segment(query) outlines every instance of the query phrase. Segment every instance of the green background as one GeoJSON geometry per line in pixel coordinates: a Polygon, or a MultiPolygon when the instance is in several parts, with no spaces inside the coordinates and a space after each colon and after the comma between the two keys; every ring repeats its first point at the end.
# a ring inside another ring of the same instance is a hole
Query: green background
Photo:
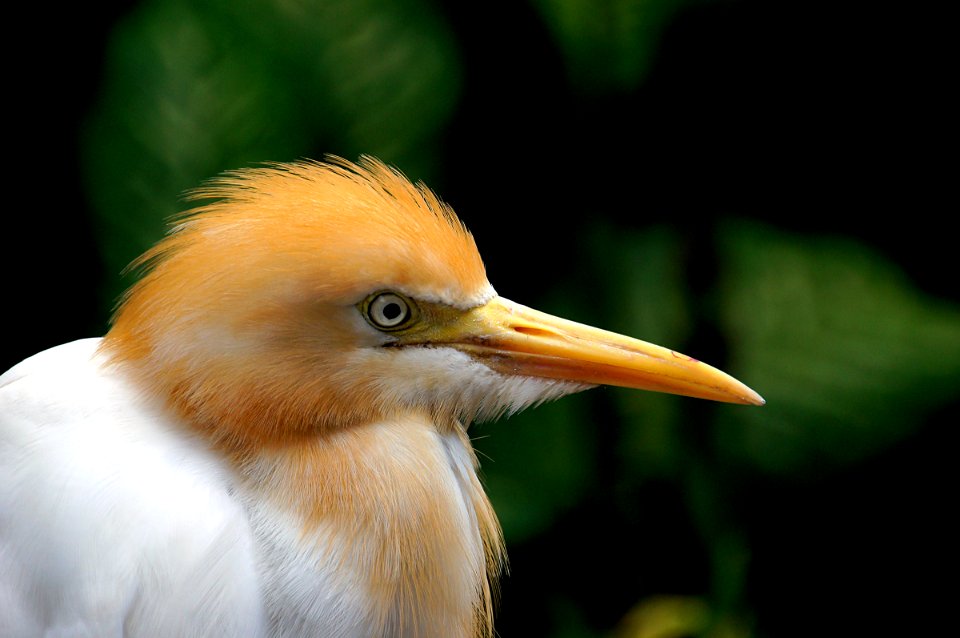
{"type": "Polygon", "coordinates": [[[24,34],[24,44],[7,37],[7,211],[3,233],[4,311],[3,369],[44,347],[105,332],[111,306],[132,277],[119,275],[126,264],[162,235],[167,217],[184,208],[181,193],[226,169],[304,157],[376,155],[435,188],[473,230],[497,291],[521,303],[675,348],[728,370],[766,397],[767,407],[747,408],[617,389],[598,389],[472,430],[487,486],[504,526],[511,558],[496,625],[503,637],[925,635],[953,625],[956,530],[947,518],[956,507],[952,436],[960,409],[960,301],[954,256],[955,177],[939,154],[954,152],[946,133],[957,112],[948,95],[956,71],[945,72],[945,20],[937,3],[773,2],[726,0],[530,0],[507,3],[432,2],[427,0],[150,0],[59,9],[20,7],[7,26],[24,34]]]}

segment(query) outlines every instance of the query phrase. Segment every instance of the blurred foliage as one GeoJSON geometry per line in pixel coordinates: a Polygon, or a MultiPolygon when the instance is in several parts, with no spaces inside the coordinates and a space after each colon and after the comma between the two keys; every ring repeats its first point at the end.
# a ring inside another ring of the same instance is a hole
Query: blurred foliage
{"type": "MultiPolygon", "coordinates": [[[[604,227],[591,237],[590,253],[585,259],[594,266],[596,280],[604,286],[601,297],[607,303],[601,315],[592,320],[624,334],[641,335],[644,340],[678,349],[689,340],[694,324],[683,269],[683,249],[681,234],[672,227],[656,227],[644,232],[619,232],[609,227],[604,227]]],[[[614,394],[617,414],[622,417],[623,427],[617,449],[623,475],[636,483],[653,478],[676,478],[683,461],[675,455],[683,451],[681,400],[674,396],[617,390],[614,394]]]]}
{"type": "Polygon", "coordinates": [[[708,638],[743,638],[750,635],[748,630],[734,620],[727,618],[713,619],[710,606],[701,599],[690,597],[668,596],[658,596],[643,601],[634,607],[624,619],[616,634],[617,638],[680,638],[702,635],[708,638]]]}
{"type": "MultiPolygon", "coordinates": [[[[588,397],[574,396],[511,417],[507,423],[481,424],[475,427],[481,434],[474,442],[483,459],[488,490],[509,542],[520,542],[549,528],[564,507],[571,507],[580,500],[596,470],[595,446],[596,430],[613,427],[592,415],[588,397]]],[[[649,341],[664,344],[683,342],[691,321],[685,305],[680,267],[680,238],[674,230],[663,227],[640,233],[618,233],[612,228],[599,224],[585,240],[582,262],[592,266],[591,278],[599,288],[565,289],[546,296],[539,305],[553,314],[606,327],[627,334],[643,335],[649,341]],[[616,308],[603,308],[604,303],[616,303],[616,308]],[[656,304],[646,303],[650,299],[658,299],[656,304]]],[[[674,455],[683,452],[677,398],[662,395],[613,390],[625,427],[618,442],[623,480],[637,483],[648,477],[673,476],[680,464],[674,455]]]]}
{"type": "MultiPolygon", "coordinates": [[[[917,294],[895,267],[873,252],[849,240],[798,237],[756,224],[730,221],[715,234],[721,278],[717,298],[730,351],[730,371],[762,391],[769,404],[762,409],[712,409],[712,440],[705,445],[689,435],[689,414],[681,408],[684,398],[608,389],[617,411],[605,422],[599,422],[582,397],[564,399],[562,408],[545,406],[494,426],[507,431],[475,442],[484,457],[490,496],[502,520],[508,542],[519,542],[550,529],[565,509],[572,509],[589,485],[598,463],[594,429],[606,429],[616,435],[618,498],[629,509],[647,480],[669,480],[682,484],[686,507],[707,547],[712,574],[711,601],[662,599],[640,603],[618,636],[750,636],[749,624],[737,619],[745,594],[750,553],[743,525],[727,508],[742,479],[756,473],[792,476],[836,471],[896,444],[914,431],[927,413],[960,394],[960,309],[917,294]]],[[[695,301],[685,295],[681,232],[664,226],[641,232],[619,232],[601,223],[584,243],[596,286],[587,297],[548,295],[543,303],[553,313],[605,323],[617,330],[668,345],[685,343],[691,332],[695,301]]]]}
{"type": "MultiPolygon", "coordinates": [[[[413,178],[429,177],[436,155],[430,151],[458,98],[460,79],[455,43],[438,14],[422,0],[255,0],[239,3],[220,0],[146,0],[116,27],[109,47],[103,91],[87,131],[85,152],[88,188],[99,221],[107,272],[119,272],[163,233],[165,219],[183,209],[179,196],[222,171],[263,162],[313,156],[316,148],[353,158],[366,152],[403,167],[413,178]]],[[[110,278],[105,298],[115,299],[122,288],[116,279],[110,278]]]]}
{"type": "Polygon", "coordinates": [[[635,606],[625,618],[617,636],[623,638],[679,638],[703,632],[709,624],[709,607],[701,600],[693,598],[669,597],[658,597],[641,602],[635,606]]]}
{"type": "Polygon", "coordinates": [[[929,413],[960,393],[960,308],[918,294],[899,269],[859,244],[845,239],[796,237],[754,224],[728,223],[718,235],[723,268],[722,315],[731,346],[731,371],[748,379],[761,379],[769,407],[761,411],[724,412],[715,430],[718,446],[738,461],[770,473],[820,472],[875,454],[911,433],[929,413]]]}
{"type": "Polygon", "coordinates": [[[637,88],[648,70],[662,31],[673,12],[683,4],[683,0],[533,0],[555,38],[565,58],[567,71],[571,84],[581,91],[590,92],[622,91],[637,88]]]}
{"type": "Polygon", "coordinates": [[[486,487],[509,542],[517,542],[535,537],[551,526],[559,512],[576,504],[591,485],[590,481],[596,462],[592,453],[593,438],[589,429],[589,412],[584,401],[575,397],[560,403],[553,403],[511,417],[505,423],[479,424],[472,429],[474,442],[481,460],[486,487]]]}
{"type": "MultiPolygon", "coordinates": [[[[686,75],[644,94],[644,81],[657,60],[658,44],[686,0],[532,0],[515,11],[485,7],[463,13],[428,0],[143,0],[117,24],[110,37],[100,91],[85,128],[82,152],[86,185],[105,266],[105,306],[127,285],[114,275],[163,234],[165,218],[183,209],[180,195],[223,170],[332,152],[352,159],[363,153],[376,155],[435,187],[451,157],[474,158],[445,172],[471,178],[484,192],[506,184],[537,190],[518,211],[497,192],[471,213],[510,250],[484,245],[486,257],[518,265],[515,253],[529,243],[568,265],[569,281],[544,280],[550,291],[520,302],[702,356],[686,347],[720,343],[713,361],[758,390],[769,402],[763,409],[720,406],[675,397],[613,389],[595,390],[472,430],[484,477],[513,554],[541,571],[508,579],[501,635],[664,637],[761,635],[766,612],[756,602],[793,578],[789,572],[759,583],[754,566],[758,546],[781,545],[788,554],[806,538],[758,539],[768,502],[783,500],[782,485],[807,485],[861,467],[920,433],[927,418],[960,397],[960,308],[920,292],[890,259],[860,240],[786,228],[786,220],[758,212],[766,224],[694,208],[728,191],[768,208],[762,183],[739,166],[713,166],[749,133],[726,122],[748,105],[742,128],[768,108],[799,104],[800,116],[756,123],[751,148],[762,155],[778,148],[769,130],[786,127],[805,138],[816,128],[795,75],[770,88],[782,59],[742,77],[743,102],[732,101],[719,75],[730,64],[763,59],[748,46],[702,71],[708,81],[683,94],[686,75]],[[534,59],[546,66],[533,91],[554,90],[539,102],[523,92],[530,71],[502,41],[519,18],[540,21],[515,27],[524,39],[541,31],[557,49],[534,59]],[[570,147],[583,156],[513,158],[485,137],[506,122],[521,148],[548,142],[550,152],[570,147]],[[450,151],[473,124],[480,133],[460,156],[450,151]],[[671,174],[659,191],[650,174],[662,162],[671,174]],[[488,112],[511,115],[510,104],[529,121],[488,120],[488,112]],[[548,238],[576,233],[573,255],[548,238]],[[540,111],[562,100],[559,125],[540,111]],[[565,88],[551,86],[553,69],[565,88]]],[[[764,156],[751,165],[779,179],[789,173],[764,156]]],[[[728,8],[737,3],[700,0],[695,4],[728,8]]],[[[811,53],[796,47],[804,74],[811,53]]],[[[461,194],[457,208],[476,205],[461,194]]],[[[791,192],[773,205],[791,206],[791,192]]],[[[710,59],[707,48],[691,57],[710,59]]]]}

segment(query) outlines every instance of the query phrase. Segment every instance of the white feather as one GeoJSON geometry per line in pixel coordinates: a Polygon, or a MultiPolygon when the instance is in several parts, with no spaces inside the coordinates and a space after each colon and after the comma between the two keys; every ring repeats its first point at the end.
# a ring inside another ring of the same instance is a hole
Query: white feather
{"type": "Polygon", "coordinates": [[[353,364],[359,369],[380,369],[388,371],[390,376],[381,377],[379,387],[382,402],[386,405],[401,405],[431,409],[458,415],[464,423],[490,420],[521,411],[527,408],[593,387],[587,384],[542,378],[504,375],[497,372],[463,352],[451,347],[422,346],[393,349],[358,349],[353,355],[353,364]],[[376,365],[376,359],[390,358],[390,365],[376,365]]]}
{"type": "MultiPolygon", "coordinates": [[[[303,518],[268,499],[270,463],[284,461],[265,455],[239,477],[162,406],[141,395],[96,354],[98,338],[62,345],[26,360],[0,377],[0,637],[13,638],[40,636],[301,636],[449,635],[450,613],[471,609],[485,567],[483,546],[469,493],[476,480],[469,450],[455,433],[441,433],[426,418],[406,417],[401,421],[363,426],[374,445],[360,470],[389,477],[389,467],[423,467],[420,489],[434,494],[457,533],[433,547],[431,555],[440,561],[447,609],[424,615],[434,626],[407,626],[411,601],[388,601],[388,609],[372,609],[364,543],[322,522],[305,535],[303,518]]],[[[497,411],[537,400],[521,383],[495,388],[497,374],[487,380],[486,390],[499,398],[469,397],[464,403],[471,411],[497,411]]],[[[410,355],[424,371],[439,366],[431,375],[455,383],[464,375],[479,372],[446,350],[417,349],[410,355]]],[[[402,520],[413,509],[399,485],[383,503],[385,519],[402,520]]],[[[412,383],[395,391],[404,395],[418,392],[412,383]]],[[[440,392],[427,382],[425,393],[440,392]]]]}
{"type": "Polygon", "coordinates": [[[265,623],[254,570],[254,542],[243,510],[230,495],[230,477],[217,459],[179,428],[163,409],[153,405],[103,366],[95,352],[99,339],[87,339],[56,347],[28,359],[0,377],[0,636],[11,637],[46,635],[69,636],[154,636],[261,635],[265,623]]]}

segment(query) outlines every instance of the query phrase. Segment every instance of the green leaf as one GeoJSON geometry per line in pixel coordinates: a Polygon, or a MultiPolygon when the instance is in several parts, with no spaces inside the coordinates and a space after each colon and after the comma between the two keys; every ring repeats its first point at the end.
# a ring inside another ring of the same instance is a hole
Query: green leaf
{"type": "MultiPolygon", "coordinates": [[[[640,232],[601,227],[591,235],[588,262],[594,265],[594,278],[604,289],[594,298],[606,304],[595,320],[602,327],[660,345],[678,348],[688,339],[692,325],[689,304],[685,291],[681,235],[670,227],[654,227],[640,232]]],[[[685,453],[681,414],[683,399],[670,395],[617,388],[605,390],[613,399],[622,421],[618,449],[625,475],[635,483],[650,477],[672,477],[682,465],[679,457],[685,453]]]]}
{"type": "Polygon", "coordinates": [[[767,472],[813,471],[854,461],[887,448],[908,435],[929,412],[960,395],[960,308],[917,293],[900,270],[879,255],[850,240],[795,237],[755,224],[731,223],[723,227],[719,238],[723,266],[723,320],[731,340],[731,371],[768,399],[765,408],[722,412],[716,433],[722,450],[767,472]]]}
{"type": "MultiPolygon", "coordinates": [[[[133,259],[162,236],[166,218],[182,209],[181,194],[222,171],[269,161],[284,161],[331,152],[352,158],[366,152],[398,165],[414,177],[427,177],[436,160],[434,141],[452,110],[459,92],[459,66],[453,39],[431,4],[420,0],[295,0],[279,3],[257,0],[239,3],[222,1],[148,0],[116,27],[108,50],[104,86],[88,124],[84,144],[87,189],[95,211],[108,272],[118,273],[133,259]]],[[[112,279],[106,296],[112,300],[120,291],[119,282],[112,279]]]]}
{"type": "MultiPolygon", "coordinates": [[[[576,504],[592,487],[597,461],[598,429],[616,428],[625,487],[651,476],[671,476],[679,465],[676,458],[684,453],[676,397],[612,388],[591,391],[591,396],[578,395],[530,410],[499,423],[481,425],[473,431],[490,496],[509,542],[517,542],[545,531],[560,513],[576,504]],[[612,401],[619,418],[617,423],[597,422],[596,401],[612,401]]],[[[567,285],[536,305],[547,312],[663,343],[674,344],[684,340],[690,324],[682,291],[681,243],[677,232],[661,226],[644,232],[630,232],[601,225],[585,237],[583,263],[590,264],[590,270],[581,273],[584,282],[567,285]]]]}
{"type": "Polygon", "coordinates": [[[586,92],[626,91],[634,88],[641,82],[649,68],[662,30],[683,0],[534,0],[533,4],[540,12],[564,56],[571,84],[586,92]]]}
{"type": "Polygon", "coordinates": [[[588,416],[587,401],[581,396],[574,396],[521,413],[503,421],[474,426],[470,433],[481,462],[483,479],[508,543],[516,543],[536,535],[548,528],[558,514],[576,504],[587,490],[595,467],[594,439],[588,416]]]}

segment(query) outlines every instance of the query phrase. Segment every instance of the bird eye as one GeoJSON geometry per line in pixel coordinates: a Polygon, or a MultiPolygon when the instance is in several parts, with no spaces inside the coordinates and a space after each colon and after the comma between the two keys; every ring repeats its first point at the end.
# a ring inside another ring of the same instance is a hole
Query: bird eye
{"type": "Polygon", "coordinates": [[[411,302],[398,294],[390,292],[383,292],[375,295],[369,299],[365,305],[365,315],[368,321],[375,327],[382,330],[394,330],[404,327],[410,320],[413,315],[413,307],[411,302]]]}

